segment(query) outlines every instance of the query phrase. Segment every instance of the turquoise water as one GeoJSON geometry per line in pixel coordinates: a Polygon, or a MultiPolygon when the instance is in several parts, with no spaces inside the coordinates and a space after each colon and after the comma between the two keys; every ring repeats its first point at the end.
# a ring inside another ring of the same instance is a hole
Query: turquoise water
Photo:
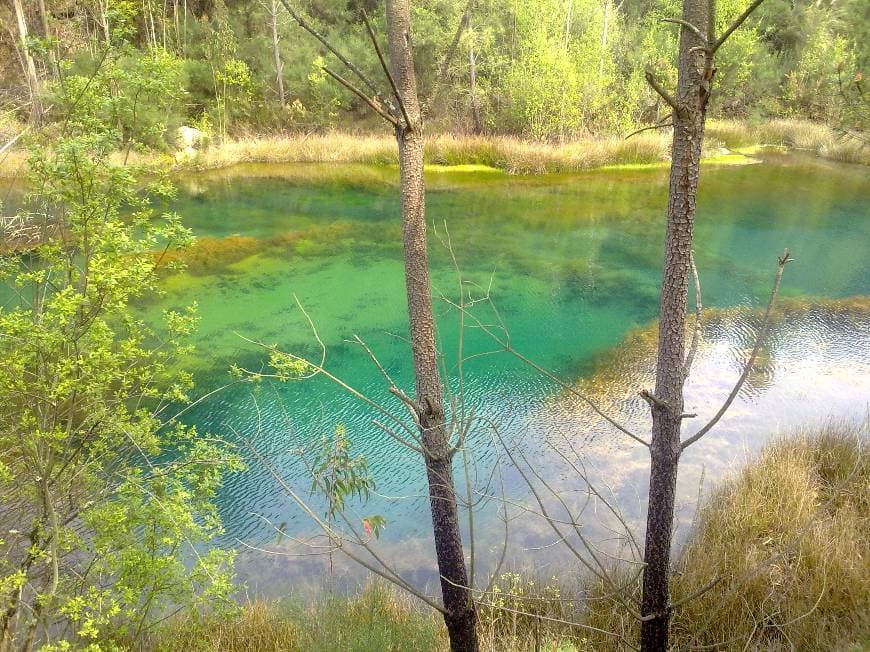
{"type": "MultiPolygon", "coordinates": [[[[166,279],[161,307],[181,307],[196,301],[201,319],[194,364],[201,393],[226,384],[232,363],[254,370],[262,369],[268,355],[242,337],[319,359],[319,347],[294,297],[305,307],[327,349],[327,369],[368,396],[400,411],[367,354],[349,340],[362,337],[397,383],[411,393],[396,169],[361,166],[273,166],[242,166],[179,179],[180,194],[173,207],[200,238],[186,272],[166,279]]],[[[567,381],[584,384],[643,433],[645,413],[633,398],[649,379],[649,352],[641,347],[628,359],[610,360],[629,332],[638,333],[656,317],[666,201],[666,170],[642,170],[523,178],[492,172],[431,172],[428,176],[427,217],[434,227],[430,245],[435,295],[457,299],[456,271],[442,239],[448,233],[463,278],[489,291],[515,348],[567,381]]],[[[698,205],[696,253],[706,308],[746,308],[765,304],[778,255],[788,246],[797,261],[788,267],[781,296],[794,300],[792,316],[778,325],[762,366],[716,434],[689,455],[680,481],[691,488],[704,464],[708,478],[726,471],[742,453],[788,425],[829,415],[860,417],[870,399],[867,302],[855,301],[831,309],[829,300],[870,295],[870,181],[865,169],[777,155],[758,165],[704,168],[698,205]],[[807,378],[814,378],[814,392],[805,391],[807,378]]],[[[426,500],[420,497],[422,464],[414,454],[403,451],[371,423],[372,411],[322,377],[302,382],[231,386],[184,415],[203,430],[251,441],[304,496],[310,486],[298,454],[344,423],[358,452],[366,454],[379,491],[358,512],[384,514],[389,524],[379,545],[407,572],[425,577],[432,570],[426,500]]],[[[632,519],[642,513],[645,472],[644,451],[621,439],[538,374],[506,355],[477,356],[463,364],[465,402],[491,417],[536,466],[570,482],[548,447],[557,440],[581,447],[610,483],[632,519]]],[[[241,569],[254,588],[266,592],[275,573],[316,579],[324,566],[317,557],[277,557],[246,549],[243,544],[288,552],[294,544],[276,539],[276,526],[301,536],[312,533],[310,522],[255,462],[248,471],[231,478],[219,498],[228,533],[220,543],[242,550],[241,569]]],[[[712,415],[737,374],[755,322],[744,312],[725,311],[709,324],[688,393],[695,412],[712,415]]],[[[484,427],[472,432],[472,497],[478,501],[480,550],[494,550],[498,501],[490,498],[493,469],[504,468],[506,488],[522,501],[527,493],[484,427]]],[[[436,300],[440,342],[452,390],[457,391],[458,318],[445,301],[436,300]]],[[[546,542],[547,533],[526,522],[511,537],[517,560],[546,542]]],[[[462,340],[464,355],[488,352],[494,347],[478,330],[465,329],[462,340]]],[[[491,322],[496,317],[482,304],[477,313],[491,322]]]]}

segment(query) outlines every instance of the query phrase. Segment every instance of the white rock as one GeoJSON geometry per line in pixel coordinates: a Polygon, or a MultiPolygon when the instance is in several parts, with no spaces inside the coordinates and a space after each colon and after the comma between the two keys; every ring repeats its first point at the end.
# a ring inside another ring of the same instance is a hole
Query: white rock
{"type": "Polygon", "coordinates": [[[203,144],[203,134],[201,130],[187,126],[182,126],[178,128],[176,141],[179,148],[175,156],[177,162],[196,157],[197,149],[203,144]]]}

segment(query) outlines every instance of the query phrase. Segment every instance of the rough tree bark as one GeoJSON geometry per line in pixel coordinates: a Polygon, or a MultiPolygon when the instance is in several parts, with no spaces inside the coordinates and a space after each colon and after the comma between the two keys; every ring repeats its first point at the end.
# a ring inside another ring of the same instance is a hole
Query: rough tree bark
{"type": "Polygon", "coordinates": [[[452,652],[475,652],[478,648],[476,633],[476,611],[469,585],[459,524],[457,504],[452,472],[452,452],[445,421],[445,410],[439,370],[429,275],[424,199],[425,191],[423,172],[423,127],[413,64],[409,0],[386,0],[386,11],[390,60],[397,91],[409,124],[400,123],[396,130],[399,151],[405,275],[413,361],[420,426],[429,486],[433,531],[447,626],[452,652]]]}
{"type": "MultiPolygon", "coordinates": [[[[674,99],[672,156],[664,263],[661,292],[655,394],[645,394],[652,412],[651,465],[643,582],[641,649],[645,651],[666,650],[668,646],[670,557],[677,471],[681,448],[681,427],[684,403],[683,397],[687,298],[702,140],[713,69],[703,49],[705,45],[700,34],[683,26],[680,38],[677,93],[674,99]]],[[[682,20],[709,34],[711,7],[706,0],[683,0],[682,20]]]]}

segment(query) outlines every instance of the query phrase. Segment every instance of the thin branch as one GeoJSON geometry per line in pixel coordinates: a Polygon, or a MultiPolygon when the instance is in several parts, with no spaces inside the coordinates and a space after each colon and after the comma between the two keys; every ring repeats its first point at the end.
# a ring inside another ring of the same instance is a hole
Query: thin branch
{"type": "Polygon", "coordinates": [[[463,421],[459,423],[459,433],[455,444],[451,446],[449,454],[452,456],[458,451],[463,448],[468,433],[475,419],[475,409],[472,407],[467,417],[463,421]]]}
{"type": "Polygon", "coordinates": [[[662,409],[669,409],[669,404],[659,398],[652,393],[648,390],[645,389],[639,392],[639,396],[652,408],[656,407],[662,409]]]}
{"type": "Polygon", "coordinates": [[[718,576],[697,590],[674,603],[670,604],[668,610],[673,611],[681,607],[685,604],[694,600],[711,590],[723,580],[723,576],[718,576]]]}
{"type": "MultiPolygon", "coordinates": [[[[397,385],[392,378],[377,358],[373,352],[357,334],[353,334],[353,341],[361,347],[368,355],[371,360],[382,374],[387,383],[388,387],[393,387],[397,385]]],[[[349,342],[351,340],[345,340],[349,342]]]]}
{"type": "Polygon", "coordinates": [[[768,331],[774,306],[779,289],[785,265],[793,260],[787,248],[778,261],[778,266],[769,302],[751,354],[740,377],[728,397],[714,417],[694,435],[684,441],[681,445],[682,451],[700,439],[715,426],[728,409],[740,391],[748,376],[751,371],[768,331]]]}
{"type": "MultiPolygon", "coordinates": [[[[591,399],[567,383],[517,351],[511,345],[510,334],[495,304],[492,300],[490,294],[492,278],[483,298],[472,300],[468,305],[461,299],[462,303],[458,304],[442,294],[440,298],[446,303],[458,310],[461,315],[469,317],[473,321],[473,326],[479,329],[488,336],[506,352],[512,355],[585,402],[597,414],[618,430],[637,442],[649,447],[647,442],[630,431],[608,415],[591,399]],[[469,311],[469,307],[479,302],[485,302],[490,308],[498,321],[498,325],[492,327],[487,325],[469,311]],[[492,329],[497,328],[504,334],[502,340],[492,329]]],[[[453,255],[454,266],[459,274],[458,263],[453,255]]],[[[448,240],[448,249],[452,251],[448,240]]],[[[460,275],[460,285],[462,284],[460,275]]]]}
{"type": "Polygon", "coordinates": [[[589,631],[593,631],[601,634],[619,639],[626,647],[632,650],[640,650],[637,647],[630,643],[625,638],[623,634],[602,629],[591,625],[544,615],[513,609],[508,607],[487,602],[485,603],[487,607],[512,614],[533,617],[539,620],[566,625],[567,626],[589,631]]]}
{"type": "Polygon", "coordinates": [[[655,78],[654,74],[649,70],[645,72],[645,77],[647,82],[656,93],[672,108],[675,113],[679,113],[679,108],[674,98],[666,91],[662,88],[655,78]]]}
{"type": "MultiPolygon", "coordinates": [[[[638,557],[642,557],[641,549],[630,527],[626,521],[624,516],[615,503],[615,496],[612,504],[594,485],[590,480],[585,465],[581,460],[579,453],[572,442],[566,438],[566,442],[568,446],[577,458],[577,463],[570,460],[567,455],[551,442],[548,442],[550,446],[565,462],[569,464],[572,468],[585,483],[588,491],[597,497],[601,502],[615,517],[628,535],[628,539],[638,557]]],[[[613,491],[605,482],[604,484],[613,497],[613,491]]]]}
{"type": "Polygon", "coordinates": [[[755,0],[725,31],[709,48],[710,54],[714,54],[725,42],[735,30],[737,30],[754,11],[761,5],[764,0],[755,0]]]}
{"type": "MultiPolygon", "coordinates": [[[[297,361],[302,362],[309,366],[314,371],[304,378],[314,377],[314,375],[321,374],[353,396],[376,410],[386,417],[393,421],[399,426],[413,436],[413,430],[400,418],[388,410],[383,406],[349,385],[323,368],[302,357],[286,353],[284,354],[297,361]]],[[[267,374],[251,371],[244,368],[240,368],[242,372],[254,378],[269,378],[284,379],[278,374],[267,374]]],[[[262,343],[248,338],[237,333],[237,336],[247,342],[263,348],[269,351],[277,351],[277,348],[262,343]]]]}
{"type": "Polygon", "coordinates": [[[698,27],[689,22],[682,19],[674,18],[663,18],[658,21],[660,22],[671,23],[680,25],[688,29],[694,33],[702,42],[706,43],[707,39],[698,27]]]}
{"type": "MultiPolygon", "coordinates": [[[[441,299],[466,315],[473,321],[475,326],[488,336],[497,344],[502,347],[504,352],[512,355],[525,364],[586,403],[593,411],[618,430],[640,444],[649,447],[647,442],[627,429],[614,419],[606,414],[592,399],[580,392],[574,387],[539,365],[513,348],[508,338],[501,339],[487,326],[465,308],[459,305],[442,295],[441,299]]],[[[501,324],[499,328],[507,332],[501,324]]]]}
{"type": "Polygon", "coordinates": [[[424,454],[423,448],[414,444],[400,436],[391,428],[377,419],[373,419],[372,423],[401,445],[409,449],[422,455],[424,454]]]}
{"type": "MultiPolygon", "coordinates": [[[[267,471],[283,490],[326,534],[330,540],[341,542],[345,539],[327,523],[323,521],[299,495],[290,487],[273,466],[248,440],[244,440],[247,447],[262,466],[267,471]]],[[[382,569],[373,565],[349,550],[345,545],[336,546],[346,555],[367,569],[405,590],[441,613],[445,613],[444,608],[427,596],[416,589],[406,580],[389,566],[384,564],[382,569]]],[[[380,561],[363,541],[356,541],[368,552],[380,561]]]]}
{"type": "Polygon", "coordinates": [[[375,96],[380,97],[380,93],[371,80],[355,65],[343,55],[321,34],[296,11],[290,5],[287,0],[280,0],[285,8],[298,25],[314,37],[322,44],[333,54],[366,85],[375,96]]]}
{"type": "Polygon", "coordinates": [[[23,136],[30,130],[30,127],[27,127],[10,140],[4,145],[0,149],[0,155],[7,151],[6,150],[10,148],[23,136]]]}
{"type": "Polygon", "coordinates": [[[330,76],[365,102],[379,115],[397,128],[401,125],[397,119],[382,109],[375,100],[367,96],[359,89],[350,82],[338,74],[334,72],[327,67],[323,67],[323,70],[330,76]]]}
{"type": "Polygon", "coordinates": [[[635,618],[640,619],[640,615],[626,600],[621,594],[622,588],[618,587],[596,555],[575,521],[571,512],[558,493],[550,486],[521,453],[516,451],[523,459],[527,468],[559,501],[565,509],[570,520],[566,522],[550,516],[543,499],[533,483],[505,442],[496,424],[489,419],[489,425],[501,444],[508,458],[527,486],[539,507],[540,512],[529,511],[543,518],[555,533],[557,537],[564,541],[566,547],[585,568],[609,587],[615,590],[615,597],[635,618]],[[600,572],[581,553],[575,546],[569,543],[556,523],[565,523],[571,527],[598,567],[600,572]]]}
{"type": "Polygon", "coordinates": [[[363,7],[361,12],[368,34],[380,62],[382,68],[387,78],[394,95],[397,101],[403,117],[405,121],[406,128],[412,130],[412,124],[405,107],[401,96],[399,92],[394,79],[389,69],[375,35],[370,23],[367,13],[363,7]]]}
{"type": "Polygon", "coordinates": [[[627,140],[634,136],[649,130],[655,130],[663,128],[669,128],[674,126],[672,122],[665,122],[670,118],[672,114],[668,114],[663,120],[658,123],[638,129],[628,134],[624,139],[627,140]]]}
{"type": "Polygon", "coordinates": [[[420,426],[420,415],[425,409],[418,403],[412,399],[401,389],[395,386],[390,386],[389,392],[401,400],[408,410],[418,427],[420,426]]]}

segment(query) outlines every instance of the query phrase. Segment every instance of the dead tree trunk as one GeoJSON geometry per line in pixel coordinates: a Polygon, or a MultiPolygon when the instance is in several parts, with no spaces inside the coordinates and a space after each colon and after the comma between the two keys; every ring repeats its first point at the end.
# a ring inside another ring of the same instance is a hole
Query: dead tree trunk
{"type": "Polygon", "coordinates": [[[395,127],[399,151],[405,275],[412,351],[421,434],[429,487],[433,530],[446,620],[452,652],[475,652],[478,648],[476,634],[476,613],[468,579],[459,525],[458,510],[452,472],[452,450],[445,422],[445,411],[435,338],[435,326],[430,287],[424,200],[425,194],[423,171],[423,128],[412,56],[409,0],[387,0],[386,7],[390,60],[397,91],[407,122],[395,127]]]}
{"type": "Polygon", "coordinates": [[[482,127],[479,104],[477,94],[477,76],[476,61],[474,43],[474,34],[472,22],[472,7],[470,4],[467,13],[467,26],[469,42],[469,86],[472,126],[472,133],[479,136],[482,132],[482,127]]]}
{"type": "Polygon", "coordinates": [[[667,97],[673,111],[673,139],[665,251],[661,293],[655,391],[653,395],[645,394],[652,413],[651,461],[643,585],[641,650],[667,650],[670,614],[669,595],[670,554],[678,462],[681,450],[681,425],[683,418],[683,399],[687,295],[692,251],[696,200],[703,133],[713,71],[709,55],[705,54],[705,34],[709,32],[710,8],[706,0],[684,0],[682,20],[698,29],[694,30],[685,26],[681,29],[677,89],[676,98],[667,97]]]}
{"type": "Polygon", "coordinates": [[[624,1],[622,0],[613,7],[613,0],[604,0],[601,46],[599,61],[599,80],[601,84],[604,77],[604,69],[608,43],[611,13],[618,15],[624,1]]]}
{"type": "Polygon", "coordinates": [[[44,0],[39,0],[38,5],[41,27],[41,36],[49,42],[48,55],[48,74],[55,77],[58,73],[57,68],[57,62],[59,58],[58,50],[58,46],[56,42],[52,42],[52,36],[48,16],[48,11],[44,0]]]}
{"type": "Polygon", "coordinates": [[[283,64],[281,58],[279,45],[278,22],[278,0],[271,0],[269,12],[270,14],[270,24],[272,45],[276,78],[276,90],[281,108],[284,109],[286,105],[285,95],[283,81],[283,64]]]}
{"type": "Polygon", "coordinates": [[[35,63],[28,47],[28,28],[21,0],[12,0],[19,32],[19,45],[21,52],[23,70],[29,91],[31,103],[31,117],[34,124],[41,122],[42,116],[42,109],[40,93],[40,81],[36,69],[35,63]]]}

